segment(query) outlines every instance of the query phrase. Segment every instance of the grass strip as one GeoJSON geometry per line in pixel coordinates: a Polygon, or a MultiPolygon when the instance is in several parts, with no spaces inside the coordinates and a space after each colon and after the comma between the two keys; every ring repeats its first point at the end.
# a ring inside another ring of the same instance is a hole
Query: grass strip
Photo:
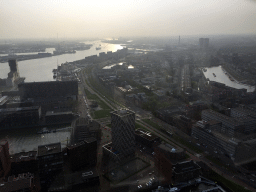
{"type": "Polygon", "coordinates": [[[227,190],[226,188],[235,192],[250,192],[250,190],[248,190],[241,186],[229,180],[215,172],[216,171],[211,170],[211,172],[209,178],[210,179],[212,180],[221,186],[225,189],[227,190]]]}

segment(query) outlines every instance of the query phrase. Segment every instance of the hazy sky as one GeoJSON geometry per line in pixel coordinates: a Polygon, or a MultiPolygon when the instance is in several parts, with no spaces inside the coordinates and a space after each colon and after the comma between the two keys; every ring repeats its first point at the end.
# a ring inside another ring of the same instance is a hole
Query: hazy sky
{"type": "Polygon", "coordinates": [[[67,37],[108,37],[131,36],[161,36],[184,35],[215,34],[243,34],[245,33],[256,34],[256,0],[125,0],[34,0],[0,0],[0,38],[56,38],[58,33],[59,38],[67,37]]]}

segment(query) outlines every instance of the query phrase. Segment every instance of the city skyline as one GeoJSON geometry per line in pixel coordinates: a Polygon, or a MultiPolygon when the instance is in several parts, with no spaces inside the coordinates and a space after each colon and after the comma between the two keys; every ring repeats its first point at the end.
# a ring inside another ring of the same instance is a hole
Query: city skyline
{"type": "Polygon", "coordinates": [[[2,10],[0,14],[2,29],[0,33],[2,38],[58,38],[72,38],[95,37],[103,38],[107,37],[132,36],[163,36],[215,34],[252,34],[256,33],[255,26],[256,15],[254,14],[256,6],[255,1],[243,0],[234,0],[236,1],[226,0],[221,2],[203,1],[190,1],[186,0],[177,2],[161,1],[130,1],[121,2],[113,0],[109,2],[101,1],[93,2],[73,1],[45,1],[41,2],[31,1],[18,1],[13,0],[9,1],[1,1],[2,10]]]}

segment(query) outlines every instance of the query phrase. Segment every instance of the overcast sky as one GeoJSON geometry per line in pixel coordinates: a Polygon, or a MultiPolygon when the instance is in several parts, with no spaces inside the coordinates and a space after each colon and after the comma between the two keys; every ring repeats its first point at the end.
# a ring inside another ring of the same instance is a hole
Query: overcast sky
{"type": "Polygon", "coordinates": [[[56,38],[58,33],[59,38],[101,37],[138,36],[160,36],[212,34],[256,34],[256,0],[125,0],[46,0],[0,0],[0,38],[56,38]]]}

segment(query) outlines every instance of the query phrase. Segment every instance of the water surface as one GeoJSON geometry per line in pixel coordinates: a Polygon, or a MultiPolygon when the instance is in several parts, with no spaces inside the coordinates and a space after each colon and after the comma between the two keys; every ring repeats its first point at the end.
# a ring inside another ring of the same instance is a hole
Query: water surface
{"type": "Polygon", "coordinates": [[[228,86],[230,87],[239,88],[237,89],[243,88],[247,89],[247,92],[253,92],[255,88],[254,86],[246,85],[247,84],[242,84],[237,81],[231,81],[228,76],[228,75],[224,73],[221,66],[216,67],[206,68],[208,70],[205,72],[203,72],[206,78],[209,78],[210,81],[214,81],[218,82],[223,83],[228,86]],[[213,72],[216,76],[215,78],[213,74],[213,72]]]}

